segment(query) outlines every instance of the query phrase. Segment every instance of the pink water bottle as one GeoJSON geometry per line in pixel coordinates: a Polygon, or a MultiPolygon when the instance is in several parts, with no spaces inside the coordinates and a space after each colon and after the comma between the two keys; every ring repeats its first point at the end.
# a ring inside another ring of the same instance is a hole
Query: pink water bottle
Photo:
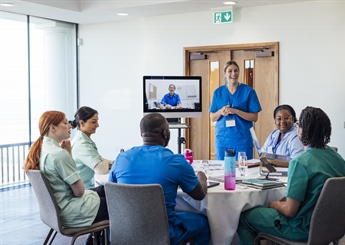
{"type": "Polygon", "coordinates": [[[227,149],[225,152],[224,163],[224,186],[226,190],[235,190],[236,186],[236,151],[231,149],[227,149]]]}
{"type": "Polygon", "coordinates": [[[193,151],[190,149],[185,149],[184,152],[185,159],[191,164],[193,163],[193,151]]]}

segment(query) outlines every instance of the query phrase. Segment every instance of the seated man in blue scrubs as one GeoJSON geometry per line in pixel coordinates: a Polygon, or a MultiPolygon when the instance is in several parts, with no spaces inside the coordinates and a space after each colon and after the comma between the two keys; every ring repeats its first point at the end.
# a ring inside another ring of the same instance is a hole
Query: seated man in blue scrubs
{"type": "Polygon", "coordinates": [[[182,154],[175,154],[170,150],[165,148],[168,144],[170,137],[169,125],[165,117],[158,113],[151,113],[143,117],[140,123],[140,130],[143,141],[143,145],[132,148],[118,155],[116,160],[111,169],[109,176],[109,182],[114,182],[124,184],[160,184],[163,189],[168,217],[170,236],[170,244],[174,245],[193,237],[196,245],[205,245],[209,243],[210,233],[207,217],[201,214],[175,211],[177,191],[179,187],[190,196],[194,199],[201,200],[207,195],[206,175],[200,170],[196,175],[191,165],[187,162],[182,154]]]}
{"type": "Polygon", "coordinates": [[[178,109],[182,107],[181,101],[179,95],[175,93],[176,88],[174,84],[170,84],[168,89],[169,91],[169,93],[165,94],[160,103],[160,108],[163,109],[178,109]]]}

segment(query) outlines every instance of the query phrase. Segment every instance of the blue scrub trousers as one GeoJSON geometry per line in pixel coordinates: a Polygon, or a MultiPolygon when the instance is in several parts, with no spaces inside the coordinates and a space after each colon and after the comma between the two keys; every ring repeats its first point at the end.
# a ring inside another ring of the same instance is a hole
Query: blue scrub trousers
{"type": "Polygon", "coordinates": [[[201,214],[186,212],[176,212],[176,217],[182,222],[178,225],[174,226],[174,230],[175,236],[170,238],[170,245],[176,245],[183,241],[193,237],[195,245],[208,245],[210,238],[210,231],[207,217],[201,214]]]}

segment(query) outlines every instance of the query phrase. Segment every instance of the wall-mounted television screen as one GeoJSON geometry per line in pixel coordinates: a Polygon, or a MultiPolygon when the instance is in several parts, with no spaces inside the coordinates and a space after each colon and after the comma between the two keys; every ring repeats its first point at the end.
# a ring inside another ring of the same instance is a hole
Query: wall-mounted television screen
{"type": "Polygon", "coordinates": [[[192,118],[201,117],[202,113],[202,78],[199,76],[143,76],[143,110],[144,114],[155,112],[158,112],[167,118],[192,118]]]}

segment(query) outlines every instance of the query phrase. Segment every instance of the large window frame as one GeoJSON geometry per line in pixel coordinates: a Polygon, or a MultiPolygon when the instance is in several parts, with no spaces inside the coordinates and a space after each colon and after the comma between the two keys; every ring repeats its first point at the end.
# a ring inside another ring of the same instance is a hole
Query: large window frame
{"type": "Polygon", "coordinates": [[[26,155],[31,144],[39,137],[38,124],[39,118],[44,111],[51,110],[58,110],[64,112],[68,118],[72,118],[78,106],[78,68],[77,59],[78,55],[77,38],[78,24],[0,11],[0,33],[1,37],[0,44],[0,133],[0,187],[25,182],[26,178],[21,168],[24,163],[26,155]]]}

